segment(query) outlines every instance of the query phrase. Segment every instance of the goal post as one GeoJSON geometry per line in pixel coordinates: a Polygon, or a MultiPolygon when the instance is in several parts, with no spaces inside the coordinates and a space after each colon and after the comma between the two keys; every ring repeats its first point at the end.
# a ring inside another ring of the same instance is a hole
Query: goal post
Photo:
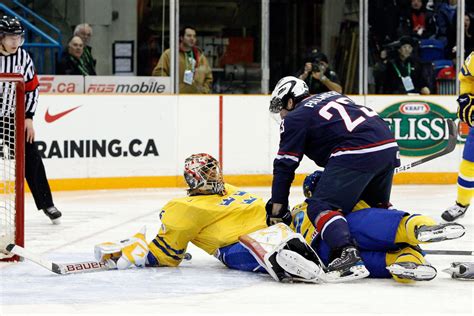
{"type": "Polygon", "coordinates": [[[24,189],[25,169],[24,165],[25,157],[25,85],[22,74],[0,73],[0,260],[7,261],[18,260],[18,257],[9,255],[2,252],[8,244],[13,243],[24,246],[24,189]]]}

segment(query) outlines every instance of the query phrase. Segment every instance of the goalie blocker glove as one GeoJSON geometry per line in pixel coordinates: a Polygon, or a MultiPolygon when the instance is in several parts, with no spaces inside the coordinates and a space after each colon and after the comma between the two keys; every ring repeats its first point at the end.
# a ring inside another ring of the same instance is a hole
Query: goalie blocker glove
{"type": "Polygon", "coordinates": [[[265,206],[266,212],[266,222],[268,226],[274,225],[280,222],[282,222],[287,225],[290,225],[292,221],[291,213],[288,205],[284,204],[277,215],[273,215],[272,211],[273,207],[273,203],[271,199],[269,199],[265,206]]]}
{"type": "Polygon", "coordinates": [[[474,95],[470,94],[461,94],[457,99],[458,105],[459,105],[458,109],[458,113],[457,113],[460,120],[466,123],[471,127],[473,127],[474,125],[474,117],[473,119],[474,111],[474,95]]]}

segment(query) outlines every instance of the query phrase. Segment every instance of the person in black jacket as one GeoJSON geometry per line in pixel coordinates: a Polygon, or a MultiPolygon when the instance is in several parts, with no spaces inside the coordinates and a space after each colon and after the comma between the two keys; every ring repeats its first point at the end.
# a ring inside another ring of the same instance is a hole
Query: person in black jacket
{"type": "Polygon", "coordinates": [[[82,56],[84,52],[84,45],[82,39],[78,36],[72,36],[68,42],[67,49],[57,67],[56,74],[63,75],[85,75],[83,76],[91,75],[95,75],[95,71],[83,62],[82,56]]]}
{"type": "Polygon", "coordinates": [[[399,41],[398,53],[396,57],[389,60],[385,67],[385,72],[383,76],[382,92],[386,94],[396,94],[419,93],[425,95],[430,94],[430,90],[426,79],[422,74],[422,70],[420,65],[412,56],[414,41],[409,37],[402,37],[399,41]]]}

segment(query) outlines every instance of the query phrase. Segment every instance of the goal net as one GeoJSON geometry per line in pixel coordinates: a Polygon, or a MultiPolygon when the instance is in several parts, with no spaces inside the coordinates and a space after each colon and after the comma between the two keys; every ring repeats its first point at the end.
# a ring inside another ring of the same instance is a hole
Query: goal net
{"type": "Polygon", "coordinates": [[[18,259],[4,252],[5,248],[8,244],[13,243],[24,246],[24,146],[25,136],[24,132],[25,110],[25,103],[24,84],[23,77],[18,74],[6,74],[0,73],[0,260],[14,260],[18,259]]]}

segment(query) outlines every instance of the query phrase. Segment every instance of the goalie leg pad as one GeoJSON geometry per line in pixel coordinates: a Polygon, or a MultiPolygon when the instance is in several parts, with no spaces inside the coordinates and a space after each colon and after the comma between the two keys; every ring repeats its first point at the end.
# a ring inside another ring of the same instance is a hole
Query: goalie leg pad
{"type": "Polygon", "coordinates": [[[319,275],[324,273],[320,266],[320,261],[313,249],[309,246],[301,235],[294,232],[285,224],[280,223],[241,237],[239,239],[241,243],[267,271],[275,280],[285,282],[299,281],[310,282],[320,282],[319,275]],[[298,269],[304,269],[300,273],[294,274],[298,269]],[[289,256],[289,252],[294,252],[294,255],[289,256]],[[283,261],[283,266],[279,263],[283,261]],[[309,279],[304,278],[309,276],[309,279]]]}

